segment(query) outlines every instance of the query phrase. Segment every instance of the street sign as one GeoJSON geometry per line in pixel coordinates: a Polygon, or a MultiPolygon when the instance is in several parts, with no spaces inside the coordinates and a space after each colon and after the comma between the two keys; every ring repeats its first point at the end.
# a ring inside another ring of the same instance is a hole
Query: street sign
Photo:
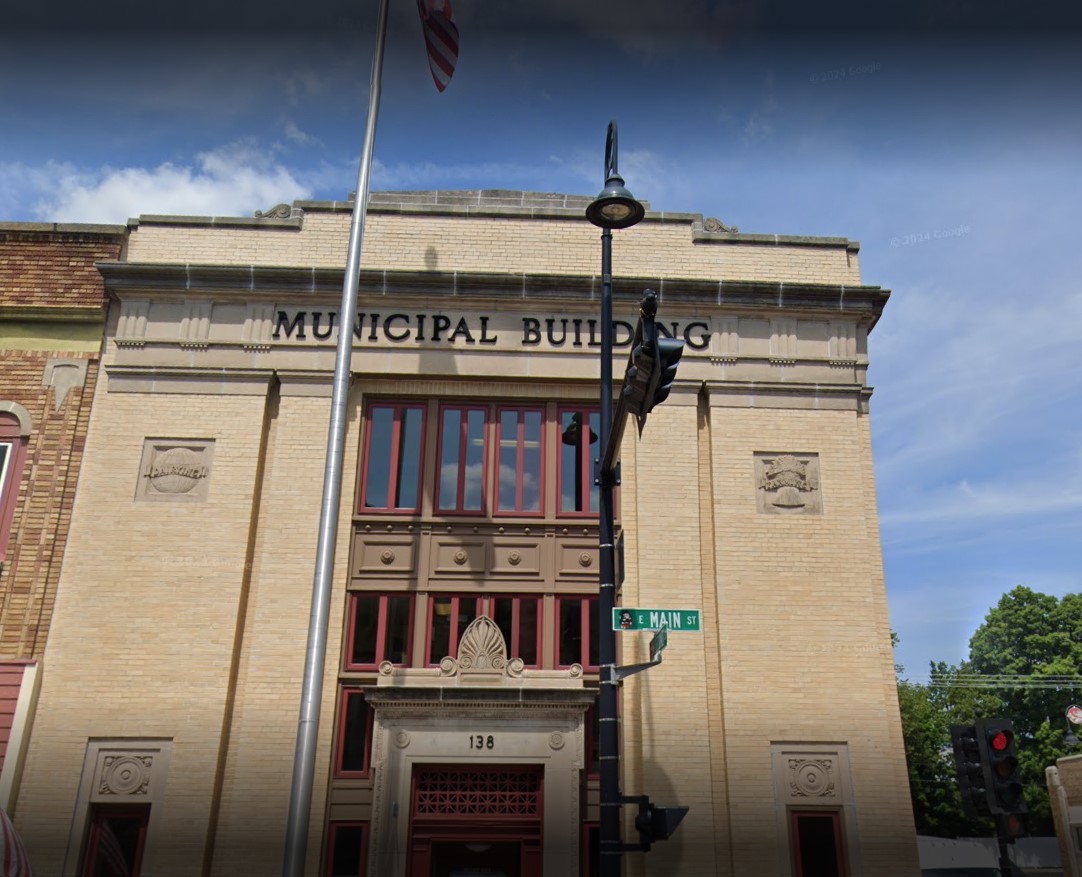
{"type": "Polygon", "coordinates": [[[654,662],[659,660],[661,652],[667,647],[668,641],[668,626],[662,626],[651,640],[649,645],[650,661],[654,662]]]}
{"type": "Polygon", "coordinates": [[[1082,725],[1082,708],[1076,704],[1071,704],[1066,711],[1066,716],[1069,722],[1075,725],[1082,725]]]}
{"type": "Polygon", "coordinates": [[[666,609],[644,609],[615,607],[613,611],[613,631],[638,630],[655,631],[665,626],[674,631],[701,632],[699,610],[666,609]]]}

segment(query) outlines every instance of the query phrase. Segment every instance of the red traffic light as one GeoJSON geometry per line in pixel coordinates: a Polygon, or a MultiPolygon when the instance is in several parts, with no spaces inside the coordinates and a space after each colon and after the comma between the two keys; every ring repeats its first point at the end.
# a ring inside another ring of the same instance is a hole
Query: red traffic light
{"type": "Polygon", "coordinates": [[[1013,739],[1013,734],[1008,731],[1000,730],[993,735],[990,740],[991,748],[997,752],[1003,752],[1010,746],[1013,739]]]}

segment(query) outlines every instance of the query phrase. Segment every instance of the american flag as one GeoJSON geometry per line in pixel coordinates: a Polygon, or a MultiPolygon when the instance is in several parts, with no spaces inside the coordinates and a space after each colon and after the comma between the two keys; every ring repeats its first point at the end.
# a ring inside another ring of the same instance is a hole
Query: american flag
{"type": "Polygon", "coordinates": [[[441,92],[446,88],[454,71],[458,56],[459,34],[453,19],[453,13],[450,0],[417,0],[431,72],[436,87],[441,92]]]}
{"type": "Polygon", "coordinates": [[[20,838],[5,811],[0,807],[0,877],[32,877],[33,872],[27,855],[20,838]]]}

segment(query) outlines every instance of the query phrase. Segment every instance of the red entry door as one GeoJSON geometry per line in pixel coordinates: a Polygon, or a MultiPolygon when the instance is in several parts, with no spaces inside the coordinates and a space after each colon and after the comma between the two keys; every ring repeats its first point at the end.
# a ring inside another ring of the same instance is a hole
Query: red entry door
{"type": "Polygon", "coordinates": [[[542,867],[543,768],[535,765],[464,766],[460,765],[417,765],[414,770],[412,794],[408,875],[415,877],[541,877],[542,867]]]}

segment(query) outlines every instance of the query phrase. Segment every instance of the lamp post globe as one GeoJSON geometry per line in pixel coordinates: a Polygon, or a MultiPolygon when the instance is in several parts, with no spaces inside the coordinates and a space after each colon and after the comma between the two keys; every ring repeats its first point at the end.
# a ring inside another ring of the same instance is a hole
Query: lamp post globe
{"type": "Polygon", "coordinates": [[[645,214],[645,208],[630,192],[624,185],[623,179],[617,175],[612,175],[606,181],[605,187],[586,209],[586,217],[595,226],[605,229],[622,229],[630,227],[642,220],[645,214]]]}

